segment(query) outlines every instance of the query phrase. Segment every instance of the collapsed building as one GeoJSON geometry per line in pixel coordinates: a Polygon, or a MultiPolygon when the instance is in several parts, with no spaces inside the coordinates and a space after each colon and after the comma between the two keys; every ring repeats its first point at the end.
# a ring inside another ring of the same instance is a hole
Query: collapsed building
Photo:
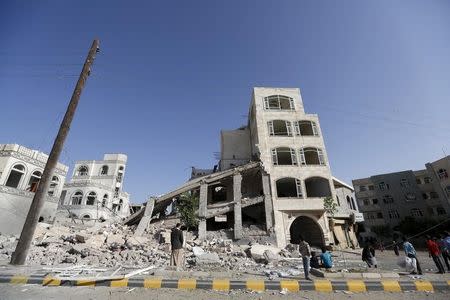
{"type": "Polygon", "coordinates": [[[149,199],[146,206],[125,220],[125,225],[138,224],[135,235],[142,234],[152,219],[159,216],[185,192],[195,193],[199,198],[198,216],[199,220],[198,235],[200,239],[206,238],[209,231],[227,228],[231,230],[234,239],[243,239],[243,224],[254,224],[263,227],[267,235],[274,236],[279,247],[283,247],[290,243],[297,243],[300,234],[313,246],[339,244],[344,247],[357,245],[356,235],[357,223],[363,221],[355,201],[352,187],[332,176],[317,114],[305,114],[299,88],[265,88],[254,88],[246,126],[233,130],[222,130],[220,161],[212,170],[192,169],[190,180],[176,189],[156,198],[149,199]],[[324,206],[325,197],[331,197],[337,205],[336,213],[327,213],[324,206]]]}
{"type": "MultiPolygon", "coordinates": [[[[37,150],[33,150],[17,144],[0,144],[0,233],[5,234],[17,234],[21,232],[24,223],[46,163],[49,156],[37,150]]],[[[68,171],[68,167],[60,163],[58,163],[53,174],[48,192],[45,198],[44,205],[39,218],[39,221],[51,222],[54,218],[65,179],[68,171]]]]}
{"type": "Polygon", "coordinates": [[[74,167],[72,179],[64,185],[58,208],[59,212],[64,212],[85,220],[106,220],[112,218],[122,218],[127,217],[130,213],[130,207],[129,194],[123,191],[123,181],[125,173],[127,158],[126,154],[105,154],[102,160],[77,161],[74,167]]]}

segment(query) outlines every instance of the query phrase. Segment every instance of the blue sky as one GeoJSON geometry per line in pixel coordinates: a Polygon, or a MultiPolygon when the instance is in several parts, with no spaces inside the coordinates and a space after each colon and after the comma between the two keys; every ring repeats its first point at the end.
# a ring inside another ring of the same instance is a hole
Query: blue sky
{"type": "Polygon", "coordinates": [[[141,202],[148,196],[164,193],[187,180],[191,166],[212,167],[216,162],[213,154],[220,150],[219,129],[233,129],[245,124],[252,86],[297,87],[301,89],[306,111],[319,114],[333,174],[349,183],[354,178],[393,171],[422,168],[424,163],[443,157],[443,150],[450,154],[450,129],[448,114],[450,110],[450,1],[208,1],[2,1],[0,5],[0,88],[1,92],[0,143],[17,143],[48,152],[71,95],[87,51],[96,36],[100,39],[101,49],[83,95],[60,161],[72,166],[75,160],[102,158],[103,153],[125,152],[129,158],[124,189],[131,193],[133,202],[141,202]]]}

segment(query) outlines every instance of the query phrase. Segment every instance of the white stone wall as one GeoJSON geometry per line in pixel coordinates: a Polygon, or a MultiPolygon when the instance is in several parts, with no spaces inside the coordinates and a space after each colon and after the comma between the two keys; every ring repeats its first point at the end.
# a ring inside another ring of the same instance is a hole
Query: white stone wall
{"type": "Polygon", "coordinates": [[[126,168],[127,156],[123,154],[105,154],[103,160],[95,161],[97,160],[77,161],[74,167],[72,180],[68,183],[64,187],[67,192],[65,198],[61,201],[64,206],[59,209],[68,209],[75,214],[80,217],[88,215],[92,218],[96,219],[101,217],[107,219],[114,217],[125,217],[129,215],[129,194],[122,191],[126,168]],[[83,192],[83,199],[81,205],[72,205],[72,196],[78,191],[83,192]],[[91,191],[97,193],[97,203],[94,205],[86,205],[87,197],[91,191]],[[88,169],[88,174],[85,176],[79,176],[78,171],[81,166],[86,166],[88,169]],[[105,194],[109,195],[105,209],[100,206],[105,194]],[[108,170],[107,174],[102,175],[101,170],[103,166],[108,166],[108,170]],[[121,209],[112,211],[115,205],[119,205],[122,199],[121,209]],[[119,180],[119,167],[123,167],[121,180],[119,180]],[[116,187],[119,188],[118,198],[114,195],[116,187]]]}
{"type": "Polygon", "coordinates": [[[322,228],[326,243],[328,243],[329,230],[323,208],[323,199],[319,198],[306,198],[305,179],[312,177],[322,177],[328,180],[332,196],[335,200],[336,196],[334,188],[326,151],[320,127],[318,116],[314,114],[305,114],[299,88],[254,88],[252,103],[254,103],[255,115],[257,120],[255,129],[252,129],[251,135],[257,135],[258,145],[256,145],[260,154],[260,158],[263,163],[266,170],[270,175],[275,221],[275,229],[278,245],[283,246],[287,243],[289,230],[290,223],[287,223],[287,216],[293,213],[297,215],[306,215],[316,220],[325,220],[322,222],[318,222],[322,228]],[[323,152],[326,164],[323,166],[301,166],[300,164],[296,166],[273,166],[271,149],[278,147],[287,147],[295,149],[299,158],[298,151],[304,147],[315,147],[320,148],[323,152]],[[289,137],[270,136],[267,123],[272,120],[285,120],[290,122],[304,120],[314,121],[318,129],[318,136],[298,136],[294,135],[289,137]],[[292,177],[301,180],[303,198],[288,198],[278,199],[276,191],[276,180],[286,177],[292,177]],[[295,110],[289,111],[278,111],[266,110],[264,107],[264,98],[273,95],[285,95],[294,99],[295,110]]]}

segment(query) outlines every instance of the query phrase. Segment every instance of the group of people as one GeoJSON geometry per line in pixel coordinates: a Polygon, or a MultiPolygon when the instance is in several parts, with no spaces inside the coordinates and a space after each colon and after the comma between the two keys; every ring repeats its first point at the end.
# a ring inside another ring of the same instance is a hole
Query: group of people
{"type": "MultiPolygon", "coordinates": [[[[322,247],[320,256],[315,251],[311,251],[310,245],[305,240],[302,235],[298,236],[299,244],[299,251],[302,258],[304,271],[306,280],[310,280],[309,274],[310,268],[322,268],[329,269],[333,267],[333,263],[331,253],[327,251],[325,247],[322,247]]],[[[426,244],[429,255],[435,263],[439,273],[445,273],[444,263],[450,273],[450,233],[446,232],[439,238],[426,235],[426,244]]],[[[178,270],[184,267],[184,254],[183,250],[184,238],[180,223],[178,223],[171,233],[171,244],[172,250],[171,261],[171,265],[176,267],[178,270]]],[[[413,270],[410,274],[422,274],[422,270],[417,256],[417,252],[411,242],[404,236],[402,245],[405,254],[412,262],[413,270]]],[[[367,243],[362,251],[362,260],[367,263],[368,267],[378,268],[377,261],[375,255],[375,249],[371,244],[367,243]]],[[[392,245],[395,255],[399,256],[399,244],[394,240],[392,245]]]]}
{"type": "MultiPolygon", "coordinates": [[[[426,244],[429,255],[435,263],[439,273],[441,274],[445,273],[444,262],[448,270],[450,273],[450,236],[449,232],[445,232],[439,239],[436,237],[426,236],[426,244]]],[[[412,274],[417,274],[422,275],[422,271],[419,260],[417,258],[417,253],[411,242],[404,236],[402,244],[405,255],[411,260],[413,268],[412,274]]],[[[370,244],[366,244],[362,252],[362,260],[367,263],[368,267],[373,267],[377,268],[377,261],[375,257],[375,248],[370,244]]],[[[399,256],[400,244],[394,240],[392,245],[395,255],[399,256]]]]}

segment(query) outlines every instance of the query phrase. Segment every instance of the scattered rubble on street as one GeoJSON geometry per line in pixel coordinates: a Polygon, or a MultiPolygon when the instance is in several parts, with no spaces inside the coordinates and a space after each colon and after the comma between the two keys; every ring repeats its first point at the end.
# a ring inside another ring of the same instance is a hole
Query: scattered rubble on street
{"type": "MultiPolygon", "coordinates": [[[[167,269],[170,261],[170,234],[173,222],[160,221],[150,225],[142,236],[134,236],[135,226],[128,226],[112,222],[97,223],[93,225],[76,224],[68,222],[51,224],[39,223],[36,230],[34,240],[27,259],[27,265],[40,265],[58,267],[84,266],[91,269],[100,268],[110,269],[125,268],[151,268],[160,270],[167,269]]],[[[262,231],[256,225],[244,227],[245,238],[237,241],[227,238],[230,234],[224,230],[209,232],[206,240],[200,240],[190,232],[186,232],[185,257],[185,269],[195,271],[235,272],[267,277],[268,279],[285,278],[297,278],[303,276],[303,270],[301,258],[295,245],[289,245],[284,249],[277,248],[269,236],[261,234],[262,231]]],[[[0,235],[0,261],[9,261],[17,243],[18,236],[0,235]]]]}

